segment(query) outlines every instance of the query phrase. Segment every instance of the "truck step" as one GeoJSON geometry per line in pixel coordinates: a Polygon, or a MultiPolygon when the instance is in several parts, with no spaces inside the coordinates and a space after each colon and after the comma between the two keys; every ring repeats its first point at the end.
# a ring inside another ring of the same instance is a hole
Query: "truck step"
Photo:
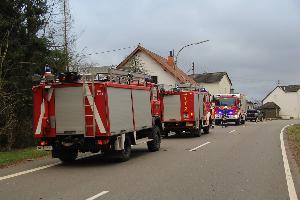
{"type": "Polygon", "coordinates": [[[145,138],[140,139],[136,140],[136,144],[138,145],[139,144],[143,144],[153,140],[154,139],[145,138]]]}

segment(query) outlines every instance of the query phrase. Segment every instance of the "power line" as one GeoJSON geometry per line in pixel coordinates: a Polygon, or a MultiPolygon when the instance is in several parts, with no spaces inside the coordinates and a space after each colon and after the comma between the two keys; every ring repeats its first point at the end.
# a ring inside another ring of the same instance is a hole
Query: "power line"
{"type": "Polygon", "coordinates": [[[85,55],[95,55],[108,53],[115,52],[128,49],[134,48],[138,47],[136,45],[135,46],[131,46],[117,49],[109,50],[100,52],[90,53],[85,55]]]}

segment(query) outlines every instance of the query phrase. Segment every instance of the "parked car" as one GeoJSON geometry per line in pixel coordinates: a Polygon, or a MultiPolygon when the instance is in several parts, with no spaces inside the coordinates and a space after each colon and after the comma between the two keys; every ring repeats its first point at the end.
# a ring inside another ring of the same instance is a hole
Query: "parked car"
{"type": "Polygon", "coordinates": [[[248,111],[247,109],[246,120],[253,121],[263,121],[263,113],[259,110],[253,109],[249,109],[248,111]]]}

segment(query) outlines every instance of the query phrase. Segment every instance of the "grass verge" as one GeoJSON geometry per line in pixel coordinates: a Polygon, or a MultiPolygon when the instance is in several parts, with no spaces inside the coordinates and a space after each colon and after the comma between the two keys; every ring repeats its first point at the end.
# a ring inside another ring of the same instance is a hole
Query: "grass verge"
{"type": "Polygon", "coordinates": [[[17,150],[12,151],[8,152],[0,152],[0,168],[5,166],[14,164],[22,161],[28,159],[33,159],[45,156],[50,155],[50,152],[46,151],[39,151],[35,149],[37,148],[31,147],[33,148],[28,148],[17,150]]]}
{"type": "Polygon", "coordinates": [[[292,154],[298,164],[299,168],[300,166],[300,124],[297,124],[289,127],[287,132],[288,134],[288,139],[289,143],[292,148],[291,147],[292,153],[292,154]]]}

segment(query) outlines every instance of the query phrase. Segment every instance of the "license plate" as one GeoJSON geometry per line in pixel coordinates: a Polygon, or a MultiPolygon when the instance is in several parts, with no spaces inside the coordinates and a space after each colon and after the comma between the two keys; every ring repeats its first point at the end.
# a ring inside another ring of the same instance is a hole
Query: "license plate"
{"type": "Polygon", "coordinates": [[[51,146],[37,146],[37,150],[44,150],[48,151],[53,150],[53,147],[51,146]]]}

